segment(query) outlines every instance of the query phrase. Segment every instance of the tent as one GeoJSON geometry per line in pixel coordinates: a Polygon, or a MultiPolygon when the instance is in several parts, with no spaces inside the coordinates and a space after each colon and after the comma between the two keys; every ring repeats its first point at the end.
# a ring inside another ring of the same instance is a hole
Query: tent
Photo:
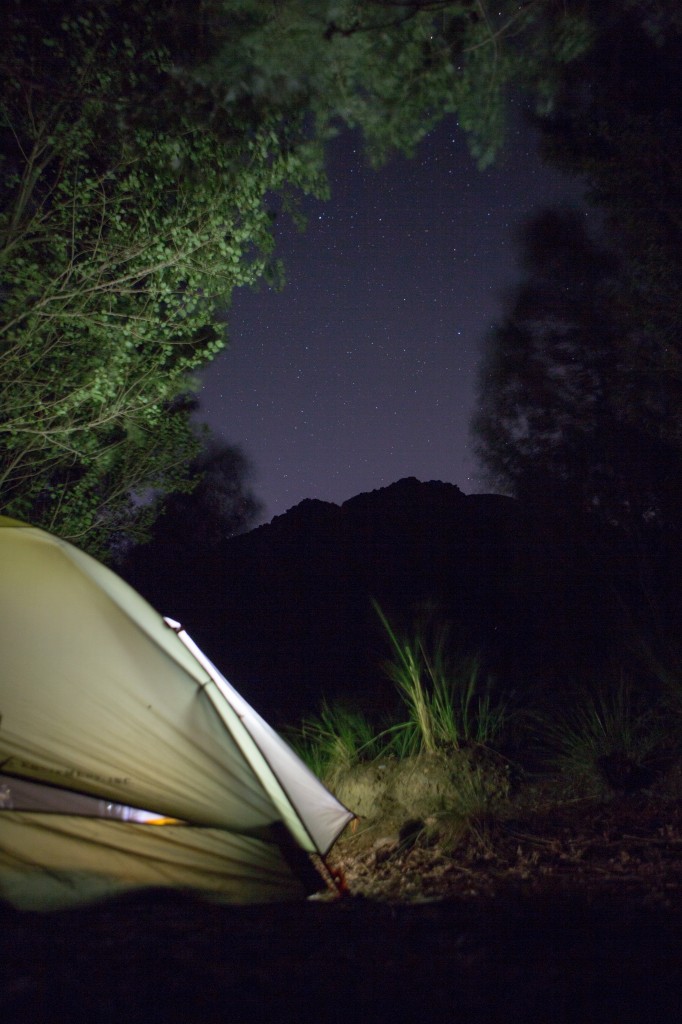
{"type": "Polygon", "coordinates": [[[161,886],[203,889],[235,902],[256,902],[300,897],[324,884],[309,855],[324,857],[354,814],[338,802],[287,745],[221,675],[177,623],[163,618],[117,575],[75,547],[43,531],[0,516],[0,898],[22,908],[62,907],[138,887],[161,886]]]}

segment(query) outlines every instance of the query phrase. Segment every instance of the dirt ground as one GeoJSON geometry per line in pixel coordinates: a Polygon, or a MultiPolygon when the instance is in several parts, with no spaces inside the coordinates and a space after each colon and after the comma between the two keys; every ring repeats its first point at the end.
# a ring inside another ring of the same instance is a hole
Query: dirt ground
{"type": "Polygon", "coordinates": [[[528,895],[571,888],[592,899],[611,895],[620,901],[627,895],[635,904],[674,911],[682,894],[682,801],[655,800],[647,794],[614,797],[608,801],[583,799],[522,811],[515,817],[504,817],[482,823],[448,851],[416,823],[414,832],[404,825],[398,835],[367,829],[366,838],[350,836],[338,844],[336,860],[353,892],[374,899],[405,901],[439,898],[493,898],[501,892],[518,891],[528,895]]]}
{"type": "Polygon", "coordinates": [[[642,795],[603,802],[581,802],[485,828],[457,850],[445,853],[422,833],[339,844],[337,859],[355,894],[345,899],[246,907],[217,905],[191,895],[152,891],[78,910],[41,915],[3,909],[0,914],[0,1020],[5,1024],[144,1022],[363,1022],[380,1021],[553,1022],[620,1024],[682,1021],[682,804],[655,805],[642,795]]]}

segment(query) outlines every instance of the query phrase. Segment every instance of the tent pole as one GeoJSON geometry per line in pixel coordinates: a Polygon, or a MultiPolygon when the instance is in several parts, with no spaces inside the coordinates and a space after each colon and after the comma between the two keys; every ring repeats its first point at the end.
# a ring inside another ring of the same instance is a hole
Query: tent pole
{"type": "MultiPolygon", "coordinates": [[[[263,760],[282,793],[294,812],[303,830],[314,847],[328,877],[328,881],[337,892],[339,896],[348,895],[350,891],[342,871],[329,865],[324,855],[319,851],[319,847],[275,771],[271,766],[264,752],[258,748],[263,760]]],[[[232,702],[223,685],[225,681],[217,669],[189,636],[180,623],[168,617],[164,617],[164,622],[177,636],[207,673],[209,677],[216,685],[218,690],[232,707],[232,702]]],[[[248,728],[244,726],[248,734],[248,728]]],[[[237,713],[239,718],[243,717],[237,713]]]]}

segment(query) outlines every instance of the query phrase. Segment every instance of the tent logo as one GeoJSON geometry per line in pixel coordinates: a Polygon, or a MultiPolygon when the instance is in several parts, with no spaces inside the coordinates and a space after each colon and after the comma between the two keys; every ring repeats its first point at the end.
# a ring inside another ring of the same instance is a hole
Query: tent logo
{"type": "Polygon", "coordinates": [[[20,758],[11,757],[2,764],[2,771],[7,774],[45,782],[50,781],[57,781],[62,784],[72,780],[82,780],[86,782],[117,786],[126,786],[130,784],[130,778],[100,776],[96,773],[84,771],[74,768],[51,768],[44,765],[26,761],[20,758]]]}

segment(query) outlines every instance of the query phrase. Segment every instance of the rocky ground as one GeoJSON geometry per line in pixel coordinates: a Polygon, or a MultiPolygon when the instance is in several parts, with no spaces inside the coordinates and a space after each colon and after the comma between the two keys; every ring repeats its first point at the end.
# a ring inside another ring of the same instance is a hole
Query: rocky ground
{"type": "Polygon", "coordinates": [[[262,907],[223,907],[189,895],[151,891],[84,909],[45,915],[17,913],[5,908],[0,916],[0,1019],[6,1024],[46,1024],[59,1021],[116,1022],[335,1022],[370,1021],[563,1022],[613,1024],[673,1022],[682,1018],[682,803],[639,795],[535,809],[518,818],[484,824],[447,852],[424,828],[395,836],[358,833],[339,843],[336,859],[354,892],[349,898],[262,907]]]}

